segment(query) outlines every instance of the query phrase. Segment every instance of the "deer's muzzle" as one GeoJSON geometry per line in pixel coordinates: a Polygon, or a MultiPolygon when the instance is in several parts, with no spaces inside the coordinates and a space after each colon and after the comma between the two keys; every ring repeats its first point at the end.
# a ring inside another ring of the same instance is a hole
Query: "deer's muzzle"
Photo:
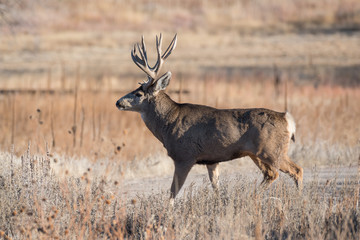
{"type": "Polygon", "coordinates": [[[125,110],[125,105],[124,107],[123,100],[122,102],[120,98],[116,103],[116,107],[120,110],[125,110]]]}

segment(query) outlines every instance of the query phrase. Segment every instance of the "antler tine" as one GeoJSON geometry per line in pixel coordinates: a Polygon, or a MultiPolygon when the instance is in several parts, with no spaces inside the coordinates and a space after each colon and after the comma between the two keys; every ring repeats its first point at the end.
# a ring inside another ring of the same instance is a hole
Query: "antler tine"
{"type": "Polygon", "coordinates": [[[137,44],[135,44],[131,52],[131,55],[132,59],[134,62],[140,69],[144,70],[143,67],[143,60],[138,57],[136,53],[136,50],[137,44]]]}
{"type": "Polygon", "coordinates": [[[140,43],[137,43],[136,46],[140,54],[141,58],[138,58],[141,60],[141,64],[146,68],[148,67],[147,60],[142,49],[143,47],[138,44],[140,43]]]}
{"type": "Polygon", "coordinates": [[[157,56],[157,61],[153,68],[150,68],[157,73],[158,73],[159,69],[161,69],[162,63],[163,65],[163,60],[161,55],[162,39],[162,35],[160,32],[160,37],[156,36],[156,44],[157,52],[158,58],[157,56]]]}
{"type": "Polygon", "coordinates": [[[163,59],[165,60],[172,52],[175,48],[176,47],[177,39],[177,35],[176,33],[173,39],[165,52],[162,56],[163,59]]]}
{"type": "Polygon", "coordinates": [[[142,34],[142,49],[144,57],[144,58],[146,61],[147,66],[149,66],[147,62],[147,58],[146,47],[144,39],[144,37],[142,34]]]}
{"type": "Polygon", "coordinates": [[[161,53],[162,43],[162,35],[160,32],[159,41],[157,41],[157,45],[158,59],[162,58],[161,57],[161,53]]]}

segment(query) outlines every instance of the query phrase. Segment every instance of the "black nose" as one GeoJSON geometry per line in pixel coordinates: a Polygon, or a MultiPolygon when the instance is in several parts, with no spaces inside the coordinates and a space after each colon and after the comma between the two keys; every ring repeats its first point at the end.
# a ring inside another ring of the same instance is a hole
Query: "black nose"
{"type": "Polygon", "coordinates": [[[116,107],[118,107],[119,109],[120,105],[120,102],[119,99],[116,103],[116,107]]]}

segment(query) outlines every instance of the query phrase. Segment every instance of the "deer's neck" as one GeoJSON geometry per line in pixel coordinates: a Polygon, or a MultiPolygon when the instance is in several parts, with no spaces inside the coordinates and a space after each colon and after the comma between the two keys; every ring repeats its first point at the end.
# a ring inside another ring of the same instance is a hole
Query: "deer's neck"
{"type": "Polygon", "coordinates": [[[175,102],[165,93],[161,91],[158,95],[151,100],[147,109],[141,113],[142,118],[146,125],[153,134],[157,138],[164,144],[164,136],[166,136],[167,132],[171,130],[172,123],[175,122],[179,113],[179,105],[175,102]]]}

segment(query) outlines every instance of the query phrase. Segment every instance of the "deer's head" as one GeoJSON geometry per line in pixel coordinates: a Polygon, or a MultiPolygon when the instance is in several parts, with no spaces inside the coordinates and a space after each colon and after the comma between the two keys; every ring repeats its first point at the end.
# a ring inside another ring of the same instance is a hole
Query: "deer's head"
{"type": "Polygon", "coordinates": [[[148,63],[145,43],[144,41],[144,37],[142,37],[141,46],[139,43],[135,44],[133,49],[131,52],[131,56],[135,64],[142,70],[147,74],[147,80],[140,84],[140,87],[131,92],[119,99],[116,103],[117,108],[120,110],[134,111],[138,112],[142,112],[151,101],[160,91],[164,90],[168,85],[170,81],[171,76],[171,72],[167,72],[161,76],[159,76],[159,73],[164,61],[171,53],[174,48],[175,50],[177,39],[176,34],[173,39],[163,55],[161,51],[162,40],[162,36],[160,33],[160,38],[156,37],[157,61],[153,67],[150,67],[148,63]],[[139,52],[139,55],[136,53],[139,52]]]}

